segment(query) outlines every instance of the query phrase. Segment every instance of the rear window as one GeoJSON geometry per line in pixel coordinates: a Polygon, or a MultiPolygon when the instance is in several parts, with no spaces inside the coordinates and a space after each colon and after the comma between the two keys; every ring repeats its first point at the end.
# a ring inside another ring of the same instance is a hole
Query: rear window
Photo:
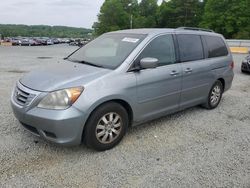
{"type": "Polygon", "coordinates": [[[221,39],[223,38],[211,36],[204,36],[207,46],[208,50],[208,58],[219,57],[228,55],[228,51],[226,46],[223,40],[221,39]]]}
{"type": "Polygon", "coordinates": [[[183,62],[191,61],[200,60],[204,58],[203,49],[201,38],[199,35],[198,35],[181,34],[177,35],[178,45],[179,43],[180,56],[180,60],[183,62]]]}

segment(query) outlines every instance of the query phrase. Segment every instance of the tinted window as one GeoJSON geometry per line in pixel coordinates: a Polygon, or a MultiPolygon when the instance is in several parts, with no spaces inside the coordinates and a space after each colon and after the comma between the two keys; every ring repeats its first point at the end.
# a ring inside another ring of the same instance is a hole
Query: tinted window
{"type": "Polygon", "coordinates": [[[139,56],[138,61],[139,61],[143,58],[149,57],[153,58],[157,58],[159,61],[159,66],[161,66],[175,63],[176,60],[175,55],[175,51],[174,44],[173,40],[172,35],[164,35],[156,38],[147,45],[147,46],[139,56]]]}
{"type": "Polygon", "coordinates": [[[226,46],[223,40],[220,37],[208,36],[203,37],[205,38],[207,44],[208,52],[208,58],[224,56],[228,55],[228,51],[226,46]]]}
{"type": "Polygon", "coordinates": [[[204,58],[203,52],[203,48],[201,40],[201,37],[198,35],[193,35],[179,34],[181,35],[177,35],[178,42],[179,46],[180,54],[180,58],[182,62],[199,60],[204,58]]]}

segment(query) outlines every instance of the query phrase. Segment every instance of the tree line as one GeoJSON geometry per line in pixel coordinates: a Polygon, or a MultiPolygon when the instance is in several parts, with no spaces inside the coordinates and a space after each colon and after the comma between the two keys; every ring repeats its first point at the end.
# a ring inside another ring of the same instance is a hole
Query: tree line
{"type": "Polygon", "coordinates": [[[23,25],[10,25],[0,24],[0,34],[4,37],[15,37],[19,36],[28,37],[49,37],[68,38],[82,38],[87,37],[88,33],[92,33],[91,29],[80,28],[61,26],[57,26],[37,25],[33,26],[23,25]]]}
{"type": "Polygon", "coordinates": [[[134,28],[175,28],[184,26],[189,27],[199,27],[211,29],[222,34],[227,38],[244,39],[250,39],[250,13],[249,9],[250,5],[250,0],[165,0],[159,5],[157,4],[157,0],[141,0],[140,2],[136,0],[105,0],[98,15],[98,21],[93,24],[93,28],[97,36],[103,33],[116,30],[127,29],[131,27],[131,16],[133,21],[132,26],[134,28]]]}

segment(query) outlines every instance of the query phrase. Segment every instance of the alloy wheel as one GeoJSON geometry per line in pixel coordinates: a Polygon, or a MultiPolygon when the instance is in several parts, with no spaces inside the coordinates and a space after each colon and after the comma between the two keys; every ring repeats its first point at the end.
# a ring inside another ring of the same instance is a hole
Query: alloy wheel
{"type": "Polygon", "coordinates": [[[95,132],[97,140],[101,143],[106,144],[111,143],[120,135],[122,128],[122,120],[121,116],[114,112],[109,112],[100,118],[96,127],[96,132],[95,132]]]}
{"type": "Polygon", "coordinates": [[[219,85],[215,85],[215,86],[212,91],[211,94],[210,99],[211,105],[215,106],[216,105],[219,103],[221,96],[221,91],[222,91],[219,85]]]}

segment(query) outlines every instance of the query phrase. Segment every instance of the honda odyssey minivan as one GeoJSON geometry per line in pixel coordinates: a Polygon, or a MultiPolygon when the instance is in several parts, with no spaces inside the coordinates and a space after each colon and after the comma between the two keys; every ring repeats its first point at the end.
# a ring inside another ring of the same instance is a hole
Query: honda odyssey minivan
{"type": "Polygon", "coordinates": [[[230,88],[234,75],[233,71],[234,65],[230,51],[222,35],[204,29],[183,27],[175,29],[138,29],[117,31],[104,34],[73,53],[56,65],[29,73],[17,82],[12,94],[11,101],[13,112],[24,128],[34,134],[52,142],[67,145],[74,145],[82,143],[97,150],[107,150],[118,144],[125,134],[128,127],[140,124],[147,121],[197,105],[201,105],[209,109],[215,109],[221,101],[222,94],[230,88]]]}

